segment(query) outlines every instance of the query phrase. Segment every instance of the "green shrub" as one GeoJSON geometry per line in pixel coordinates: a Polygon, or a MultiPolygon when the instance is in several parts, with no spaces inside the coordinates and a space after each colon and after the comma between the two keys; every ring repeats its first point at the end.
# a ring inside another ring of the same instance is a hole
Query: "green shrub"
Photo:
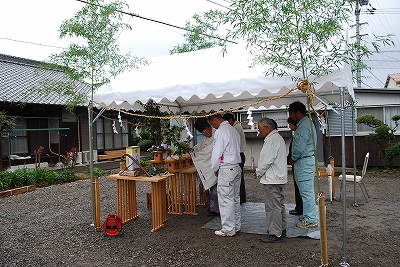
{"type": "MultiPolygon", "coordinates": [[[[105,176],[107,174],[106,171],[103,170],[99,168],[95,167],[93,167],[93,175],[99,177],[105,176]]],[[[90,168],[89,168],[83,173],[90,175],[90,168]]]]}
{"type": "Polygon", "coordinates": [[[7,190],[11,188],[10,186],[11,186],[12,181],[11,177],[10,172],[6,171],[2,172],[0,172],[0,190],[7,190]]]}
{"type": "Polygon", "coordinates": [[[398,143],[393,145],[386,148],[385,153],[386,157],[388,162],[387,162],[389,167],[392,168],[393,166],[393,159],[398,156],[400,156],[400,142],[398,143]]]}
{"type": "Polygon", "coordinates": [[[65,169],[61,172],[59,173],[57,179],[56,177],[56,182],[61,183],[71,182],[77,180],[77,177],[74,172],[70,169],[65,169]]]}
{"type": "Polygon", "coordinates": [[[142,140],[138,143],[138,147],[139,146],[141,151],[146,151],[150,148],[155,144],[153,140],[142,140]]]}
{"type": "MultiPolygon", "coordinates": [[[[62,183],[71,182],[77,180],[78,178],[74,172],[70,169],[65,169],[59,172],[57,171],[53,171],[41,168],[38,168],[31,170],[23,168],[16,170],[13,172],[8,171],[0,172],[0,190],[2,191],[25,186],[29,186],[31,185],[41,187],[51,185],[57,183],[62,183]]],[[[95,168],[98,174],[105,175],[105,171],[95,168]]]]}
{"type": "Polygon", "coordinates": [[[32,169],[31,173],[35,181],[34,185],[35,184],[38,184],[43,183],[47,181],[46,177],[48,172],[48,170],[41,168],[37,168],[33,170],[32,169]]]}
{"type": "Polygon", "coordinates": [[[143,140],[150,140],[152,136],[151,132],[147,131],[143,131],[139,133],[140,138],[143,140]]]}
{"type": "Polygon", "coordinates": [[[13,172],[10,173],[12,182],[11,183],[11,188],[15,188],[24,186],[35,185],[35,178],[30,170],[23,168],[19,169],[18,169],[13,172]]]}
{"type": "Polygon", "coordinates": [[[48,185],[54,184],[57,179],[58,175],[58,173],[57,172],[51,171],[47,171],[45,176],[45,180],[48,185]]]}

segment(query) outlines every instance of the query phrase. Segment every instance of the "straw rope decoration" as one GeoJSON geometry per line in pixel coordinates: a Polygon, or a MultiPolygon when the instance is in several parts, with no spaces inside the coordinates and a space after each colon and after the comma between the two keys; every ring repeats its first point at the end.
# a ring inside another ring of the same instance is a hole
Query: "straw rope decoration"
{"type": "MultiPolygon", "coordinates": [[[[212,113],[203,115],[181,115],[159,116],[152,116],[144,114],[134,114],[129,112],[125,110],[110,107],[102,103],[91,100],[91,102],[109,111],[115,111],[131,116],[133,116],[154,119],[161,119],[165,120],[180,119],[186,120],[191,119],[206,118],[212,115],[222,114],[242,109],[253,106],[262,104],[262,103],[279,99],[285,97],[291,93],[296,90],[300,90],[302,92],[306,94],[307,98],[313,100],[314,96],[313,87],[313,83],[305,79],[304,79],[297,82],[295,87],[292,88],[284,94],[279,96],[266,98],[251,104],[246,104],[239,106],[235,108],[231,108],[223,110],[216,111],[212,113]]],[[[311,107],[317,116],[323,116],[326,111],[326,109],[321,115],[311,107]]],[[[112,119],[102,115],[102,117],[106,119],[118,121],[118,119],[112,119]]],[[[143,124],[135,124],[127,122],[130,124],[137,126],[143,126],[143,124]]]]}

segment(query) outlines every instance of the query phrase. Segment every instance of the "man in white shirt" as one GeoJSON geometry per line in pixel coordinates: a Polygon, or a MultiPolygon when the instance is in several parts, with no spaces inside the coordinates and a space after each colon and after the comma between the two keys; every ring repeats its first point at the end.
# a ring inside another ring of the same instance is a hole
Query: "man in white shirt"
{"type": "Polygon", "coordinates": [[[229,122],[229,124],[235,128],[239,134],[240,138],[240,153],[241,161],[240,165],[242,173],[241,177],[240,194],[240,204],[245,203],[246,201],[246,192],[245,188],[244,171],[245,158],[246,142],[245,134],[242,126],[240,122],[236,120],[235,116],[231,113],[227,113],[223,115],[223,118],[229,122]]]}
{"type": "Polygon", "coordinates": [[[287,182],[287,163],[286,146],[282,137],[274,126],[273,121],[268,118],[263,118],[258,121],[258,128],[261,135],[265,137],[263,146],[260,155],[257,168],[254,176],[260,178],[260,182],[263,186],[265,206],[266,215],[268,223],[268,235],[262,237],[262,241],[267,243],[274,242],[282,242],[284,237],[286,236],[286,216],[284,202],[284,196],[283,192],[284,186],[287,182]]]}
{"type": "Polygon", "coordinates": [[[209,122],[216,130],[214,136],[213,150],[211,157],[211,166],[215,174],[218,178],[217,188],[219,207],[221,219],[222,229],[214,232],[218,236],[233,236],[240,231],[241,224],[240,201],[240,188],[241,170],[239,164],[241,163],[240,152],[240,137],[236,130],[219,114],[208,117],[209,122]]]}

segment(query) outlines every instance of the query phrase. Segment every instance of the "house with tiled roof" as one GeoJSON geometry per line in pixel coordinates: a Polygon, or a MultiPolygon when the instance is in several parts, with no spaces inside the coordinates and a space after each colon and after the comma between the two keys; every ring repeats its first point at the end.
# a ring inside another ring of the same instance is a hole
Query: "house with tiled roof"
{"type": "Polygon", "coordinates": [[[393,74],[389,74],[385,83],[384,89],[385,88],[400,88],[400,73],[395,73],[393,74]]]}
{"type": "MultiPolygon", "coordinates": [[[[16,127],[11,133],[1,133],[1,157],[3,168],[13,165],[35,163],[35,152],[42,146],[41,162],[58,163],[63,155],[72,148],[78,148],[79,152],[89,151],[88,110],[86,106],[89,102],[84,105],[76,106],[71,114],[66,108],[66,104],[71,100],[70,96],[61,95],[57,93],[43,94],[33,92],[45,84],[61,86],[68,81],[62,67],[52,68],[44,67],[43,62],[1,54],[0,55],[0,111],[5,111],[6,115],[16,117],[16,127]]],[[[112,125],[112,121],[104,119],[100,117],[93,126],[96,134],[94,148],[99,151],[106,150],[120,149],[127,145],[128,133],[114,136],[112,125]]],[[[90,85],[83,82],[77,82],[73,84],[74,92],[90,96],[91,89],[90,85]]],[[[85,153],[79,160],[83,162],[89,160],[85,153]]]]}

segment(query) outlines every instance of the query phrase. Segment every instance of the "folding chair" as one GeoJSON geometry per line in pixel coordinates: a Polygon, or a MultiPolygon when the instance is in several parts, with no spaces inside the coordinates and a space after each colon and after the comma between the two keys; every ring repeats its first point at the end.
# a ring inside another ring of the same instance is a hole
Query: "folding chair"
{"type": "MultiPolygon", "coordinates": [[[[363,181],[365,177],[367,167],[369,158],[369,152],[367,152],[365,156],[364,162],[361,175],[356,175],[356,177],[355,182],[359,185],[364,196],[366,201],[369,202],[368,199],[370,197],[363,181]]],[[[345,181],[348,182],[354,182],[354,175],[346,174],[345,181]]],[[[340,199],[342,195],[342,184],[343,182],[342,175],[339,176],[339,181],[341,181],[340,192],[340,199]]]]}

